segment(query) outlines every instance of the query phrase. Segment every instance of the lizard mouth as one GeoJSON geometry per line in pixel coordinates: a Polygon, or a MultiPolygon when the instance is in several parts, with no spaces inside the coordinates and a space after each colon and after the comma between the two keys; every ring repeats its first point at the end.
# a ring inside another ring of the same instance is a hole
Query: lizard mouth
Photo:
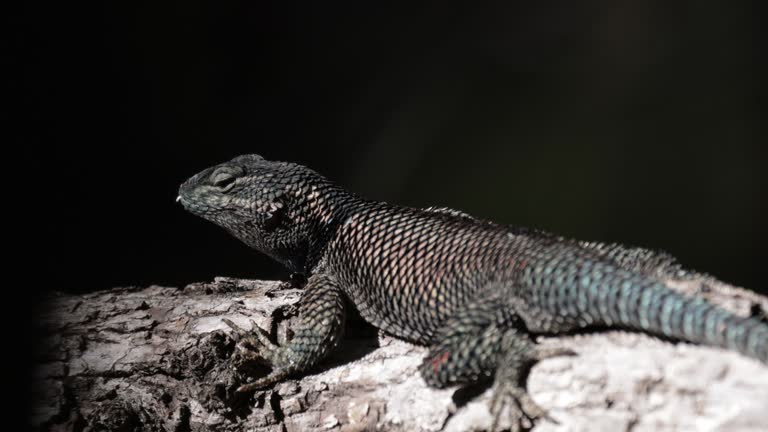
{"type": "Polygon", "coordinates": [[[198,199],[196,199],[195,195],[188,190],[186,190],[183,184],[176,198],[175,202],[179,204],[186,210],[195,215],[202,216],[209,210],[208,206],[204,205],[205,203],[198,199]]]}
{"type": "Polygon", "coordinates": [[[205,185],[197,186],[188,181],[181,186],[175,201],[180,204],[185,210],[194,215],[208,220],[220,225],[226,225],[226,220],[222,220],[223,215],[229,211],[228,206],[228,198],[219,195],[214,187],[205,185]]]}
{"type": "Polygon", "coordinates": [[[190,204],[189,197],[185,196],[186,195],[184,191],[182,190],[183,186],[180,189],[176,198],[175,197],[175,202],[182,205],[185,209],[190,210],[190,204]]]}
{"type": "Polygon", "coordinates": [[[191,201],[180,193],[176,196],[175,202],[179,204],[186,210],[193,213],[196,213],[195,209],[196,205],[195,207],[191,201]]]}

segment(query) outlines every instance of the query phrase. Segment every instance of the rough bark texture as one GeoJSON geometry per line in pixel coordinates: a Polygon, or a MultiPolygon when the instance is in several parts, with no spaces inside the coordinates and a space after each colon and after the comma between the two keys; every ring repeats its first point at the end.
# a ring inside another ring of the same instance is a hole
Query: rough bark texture
{"type": "MultiPolygon", "coordinates": [[[[34,421],[43,430],[272,431],[338,430],[445,431],[484,430],[491,426],[488,412],[489,388],[434,390],[427,387],[416,371],[426,350],[382,334],[358,320],[350,320],[342,348],[313,372],[248,396],[233,392],[246,378],[233,369],[239,363],[232,331],[221,319],[227,318],[247,329],[251,321],[271,331],[279,340],[287,338],[300,291],[277,282],[217,278],[214,282],[192,284],[182,289],[165,287],[121,288],[79,296],[55,295],[41,321],[47,335],[39,361],[36,386],[39,392],[34,421]]],[[[533,368],[527,384],[532,395],[560,424],[540,420],[535,431],[689,431],[693,430],[768,431],[768,367],[734,353],[686,344],[677,344],[634,333],[611,331],[541,339],[540,343],[566,346],[578,352],[578,356],[546,360],[533,368]]],[[[706,278],[673,283],[681,292],[696,292],[741,315],[768,310],[768,299],[706,278]]],[[[267,372],[255,367],[251,375],[267,372]]]]}

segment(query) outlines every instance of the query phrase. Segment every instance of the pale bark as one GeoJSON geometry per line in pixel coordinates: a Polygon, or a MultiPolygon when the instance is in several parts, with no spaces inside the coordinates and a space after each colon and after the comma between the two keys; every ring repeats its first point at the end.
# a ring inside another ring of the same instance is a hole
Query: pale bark
{"type": "MultiPolygon", "coordinates": [[[[426,350],[385,335],[358,320],[351,320],[342,346],[332,357],[310,372],[249,396],[233,392],[243,378],[234,371],[232,330],[221,320],[225,317],[248,329],[252,320],[283,338],[293,319],[288,305],[298,301],[301,291],[273,282],[219,278],[210,283],[192,284],[182,289],[154,286],[143,288],[122,288],[82,295],[55,295],[41,319],[47,336],[38,366],[36,422],[43,430],[282,431],[337,430],[448,431],[483,430],[491,424],[487,408],[490,389],[481,388],[476,391],[436,390],[427,387],[416,371],[426,350]]],[[[534,367],[527,384],[534,397],[560,424],[540,420],[535,431],[768,430],[768,366],[724,350],[667,342],[640,334],[612,331],[542,339],[541,343],[571,347],[579,356],[549,359],[534,367]]],[[[680,290],[699,293],[741,314],[768,309],[768,299],[708,279],[705,293],[700,280],[675,283],[680,290]]],[[[253,369],[253,375],[268,371],[253,369]]]]}

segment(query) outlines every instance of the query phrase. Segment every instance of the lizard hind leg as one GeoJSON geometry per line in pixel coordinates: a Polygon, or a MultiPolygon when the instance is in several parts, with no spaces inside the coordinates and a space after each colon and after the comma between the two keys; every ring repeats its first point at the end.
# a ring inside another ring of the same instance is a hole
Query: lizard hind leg
{"type": "Polygon", "coordinates": [[[503,334],[502,328],[496,323],[502,323],[513,317],[508,317],[495,296],[489,296],[471,302],[459,310],[443,324],[442,328],[434,338],[428,354],[419,369],[427,384],[432,387],[443,388],[457,384],[468,384],[493,377],[500,348],[503,334]]]}
{"type": "Polygon", "coordinates": [[[548,348],[537,346],[525,330],[520,328],[520,320],[492,296],[471,303],[446,322],[443,330],[437,337],[419,370],[428,385],[438,388],[476,383],[488,379],[494,379],[493,395],[490,406],[493,430],[498,430],[500,425],[507,424],[514,431],[532,426],[533,421],[540,418],[551,419],[543,408],[536,404],[527,392],[525,384],[530,368],[538,361],[549,357],[574,354],[570,350],[558,348],[548,348]],[[502,421],[508,415],[509,422],[502,421]]]}

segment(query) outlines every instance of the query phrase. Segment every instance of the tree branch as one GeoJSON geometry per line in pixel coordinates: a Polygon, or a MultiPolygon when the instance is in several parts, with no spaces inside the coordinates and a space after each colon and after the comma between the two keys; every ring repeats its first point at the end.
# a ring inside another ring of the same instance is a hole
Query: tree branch
{"type": "MultiPolygon", "coordinates": [[[[217,278],[214,282],[192,284],[181,289],[156,286],[144,288],[122,288],[82,295],[54,295],[41,319],[47,337],[39,361],[36,385],[39,394],[34,421],[43,430],[252,431],[363,430],[435,431],[444,426],[446,431],[479,430],[491,426],[488,412],[489,388],[433,390],[427,387],[416,371],[426,350],[382,334],[358,319],[350,319],[342,348],[312,372],[251,395],[233,392],[247,378],[234,370],[238,362],[233,331],[222,320],[226,318],[247,329],[251,319],[282,341],[288,336],[301,291],[277,282],[217,278]]],[[[541,343],[568,347],[578,352],[579,356],[546,360],[533,367],[528,383],[532,395],[560,424],[539,422],[536,431],[575,430],[768,430],[768,366],[723,350],[667,342],[640,334],[614,331],[541,339],[541,343]]],[[[768,299],[703,277],[693,280],[672,282],[679,291],[699,294],[741,315],[768,310],[768,299]]],[[[253,377],[267,372],[267,368],[253,367],[253,377]]]]}

